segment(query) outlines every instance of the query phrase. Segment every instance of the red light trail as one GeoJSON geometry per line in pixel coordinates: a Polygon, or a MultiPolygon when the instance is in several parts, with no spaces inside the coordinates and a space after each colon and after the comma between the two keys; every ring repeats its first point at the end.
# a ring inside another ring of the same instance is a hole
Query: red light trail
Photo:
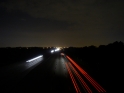
{"type": "Polygon", "coordinates": [[[72,81],[76,91],[76,93],[81,93],[79,88],[73,75],[67,63],[65,63],[66,65],[66,67],[68,71],[72,81]]]}
{"type": "Polygon", "coordinates": [[[69,64],[71,68],[72,68],[76,75],[84,86],[88,93],[92,93],[92,91],[91,90],[82,78],[76,70],[71,64],[70,62],[69,64]]]}
{"type": "MultiPolygon", "coordinates": [[[[85,77],[93,86],[99,93],[106,93],[106,90],[105,90],[92,78],[78,65],[75,63],[77,62],[75,62],[68,56],[66,56],[69,61],[82,73],[85,77]]],[[[88,92],[88,93],[92,93],[92,92],[85,82],[83,80],[76,70],[77,69],[73,69],[75,68],[69,63],[70,66],[76,74],[80,80],[81,81],[88,92]]],[[[68,68],[69,68],[69,67],[68,66],[68,68]]]]}

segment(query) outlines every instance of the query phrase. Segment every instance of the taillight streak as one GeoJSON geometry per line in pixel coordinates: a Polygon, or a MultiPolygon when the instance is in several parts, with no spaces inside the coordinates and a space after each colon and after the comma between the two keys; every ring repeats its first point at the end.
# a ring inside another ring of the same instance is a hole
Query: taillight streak
{"type": "Polygon", "coordinates": [[[69,64],[70,66],[75,73],[76,75],[79,79],[87,91],[88,93],[92,93],[92,91],[91,90],[82,78],[76,70],[71,64],[70,62],[69,64]]]}
{"type": "Polygon", "coordinates": [[[79,88],[73,75],[67,63],[65,63],[66,67],[68,71],[72,81],[76,91],[76,93],[81,93],[79,88]]]}
{"type": "Polygon", "coordinates": [[[93,79],[85,72],[82,68],[78,65],[68,56],[66,56],[75,67],[83,74],[94,87],[98,92],[104,92],[105,93],[106,91],[93,79]]]}

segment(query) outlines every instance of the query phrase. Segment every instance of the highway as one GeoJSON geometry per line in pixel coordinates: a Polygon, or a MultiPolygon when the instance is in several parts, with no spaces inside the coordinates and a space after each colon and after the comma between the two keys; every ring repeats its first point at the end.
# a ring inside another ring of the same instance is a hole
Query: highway
{"type": "Polygon", "coordinates": [[[12,92],[13,93],[25,93],[29,92],[38,93],[106,93],[106,90],[99,84],[75,62],[74,62],[72,58],[71,58],[67,55],[58,53],[51,54],[51,55],[49,58],[45,59],[43,57],[38,59],[31,62],[23,62],[20,64],[15,64],[5,67],[1,68],[0,71],[1,77],[0,77],[2,88],[1,88],[3,92],[2,93],[12,92]]]}
{"type": "Polygon", "coordinates": [[[0,86],[0,91],[2,91],[2,93],[6,93],[10,91],[13,87],[16,87],[14,86],[28,74],[26,73],[28,73],[37,66],[41,63],[42,63],[43,59],[44,58],[40,58],[34,61],[29,63],[25,61],[11,64],[11,65],[4,66],[0,68],[0,84],[1,88],[0,86]]]}

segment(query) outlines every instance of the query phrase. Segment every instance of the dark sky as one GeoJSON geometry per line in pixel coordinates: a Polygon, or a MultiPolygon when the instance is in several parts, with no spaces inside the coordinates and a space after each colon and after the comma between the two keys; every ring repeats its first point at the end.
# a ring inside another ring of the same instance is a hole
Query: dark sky
{"type": "Polygon", "coordinates": [[[115,41],[120,41],[124,42],[124,0],[0,0],[0,47],[9,47],[7,46],[13,47],[20,46],[24,47],[33,46],[60,46],[64,47],[69,46],[78,46],[76,47],[84,46],[88,46],[93,45],[97,46],[101,44],[107,45],[105,44],[111,43],[115,41]]]}

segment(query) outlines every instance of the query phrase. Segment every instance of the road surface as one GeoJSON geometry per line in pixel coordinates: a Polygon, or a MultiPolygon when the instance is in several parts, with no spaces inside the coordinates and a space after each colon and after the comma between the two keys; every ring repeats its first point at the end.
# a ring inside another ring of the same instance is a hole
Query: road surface
{"type": "Polygon", "coordinates": [[[68,56],[63,54],[62,56],[60,53],[54,53],[56,54],[51,54],[51,56],[49,58],[45,59],[41,58],[31,62],[23,62],[20,64],[14,64],[0,69],[1,79],[0,77],[2,87],[1,88],[2,93],[12,92],[13,93],[31,93],[29,92],[38,93],[105,93],[106,91],[95,81],[79,66],[68,56]]]}

